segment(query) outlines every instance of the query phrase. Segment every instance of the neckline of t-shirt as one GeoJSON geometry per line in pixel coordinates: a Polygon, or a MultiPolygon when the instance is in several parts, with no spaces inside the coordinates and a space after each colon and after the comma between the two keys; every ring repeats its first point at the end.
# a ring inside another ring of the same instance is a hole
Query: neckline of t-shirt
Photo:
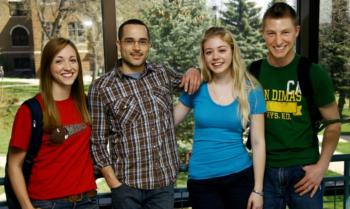
{"type": "Polygon", "coordinates": [[[70,102],[74,99],[70,96],[68,98],[61,100],[55,100],[55,102],[60,104],[70,102]]]}
{"type": "Polygon", "coordinates": [[[209,90],[209,86],[208,83],[205,83],[206,87],[206,92],[208,97],[211,102],[212,103],[217,106],[220,107],[228,107],[232,105],[236,102],[237,99],[235,99],[231,102],[228,104],[224,104],[226,105],[219,104],[213,100],[213,99],[210,94],[209,90]]]}
{"type": "Polygon", "coordinates": [[[296,65],[300,57],[298,54],[295,54],[294,58],[293,59],[290,63],[285,66],[281,67],[276,67],[270,64],[266,58],[265,61],[265,62],[268,67],[273,70],[280,71],[285,71],[293,68],[292,66],[296,65]]]}

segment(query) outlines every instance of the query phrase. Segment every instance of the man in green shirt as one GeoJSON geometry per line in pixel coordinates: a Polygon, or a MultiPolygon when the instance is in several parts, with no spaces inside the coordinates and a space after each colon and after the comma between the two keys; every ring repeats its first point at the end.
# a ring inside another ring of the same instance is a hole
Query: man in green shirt
{"type": "MultiPolygon", "coordinates": [[[[318,144],[313,141],[312,123],[309,113],[305,96],[301,93],[297,72],[300,55],[296,54],[294,50],[296,40],[299,34],[300,29],[294,9],[285,3],[276,3],[264,13],[262,32],[268,51],[267,58],[262,61],[259,80],[263,86],[267,109],[265,127],[267,158],[264,185],[264,209],[285,209],[287,204],[290,209],[315,209],[322,208],[322,201],[323,189],[322,180],[338,142],[340,133],[340,123],[335,123],[327,126],[323,135],[322,147],[320,154],[318,144]]],[[[326,71],[316,64],[311,63],[310,76],[314,95],[312,97],[324,120],[338,119],[339,115],[336,103],[331,80],[326,71]]]]}

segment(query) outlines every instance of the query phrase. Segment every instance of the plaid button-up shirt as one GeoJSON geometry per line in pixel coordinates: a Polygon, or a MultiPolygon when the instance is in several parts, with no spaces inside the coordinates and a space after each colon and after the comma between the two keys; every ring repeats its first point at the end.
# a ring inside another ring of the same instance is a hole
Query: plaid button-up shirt
{"type": "Polygon", "coordinates": [[[179,165],[173,117],[173,113],[172,100],[173,90],[177,88],[181,80],[182,75],[160,65],[146,64],[145,70],[138,80],[122,74],[119,67],[107,73],[94,82],[89,92],[89,108],[91,113],[92,123],[92,156],[96,167],[99,169],[109,165],[112,166],[118,179],[122,182],[130,186],[141,189],[153,189],[167,186],[174,182],[179,165]],[[107,145],[109,142],[109,152],[107,145]]]}

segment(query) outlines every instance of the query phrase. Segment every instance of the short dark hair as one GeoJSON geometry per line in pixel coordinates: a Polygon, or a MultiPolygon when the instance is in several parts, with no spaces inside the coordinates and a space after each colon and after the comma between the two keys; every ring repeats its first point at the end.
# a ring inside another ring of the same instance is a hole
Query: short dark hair
{"type": "Polygon", "coordinates": [[[126,25],[131,25],[129,24],[138,25],[142,25],[146,28],[147,32],[148,39],[150,39],[150,35],[148,26],[142,21],[138,19],[130,19],[126,21],[121,24],[118,30],[118,40],[121,40],[123,36],[123,30],[126,25]]]}
{"type": "Polygon", "coordinates": [[[278,2],[276,3],[275,3],[269,8],[267,10],[264,14],[262,24],[262,28],[264,28],[266,19],[269,18],[277,19],[287,17],[291,18],[294,24],[297,25],[298,25],[298,18],[296,12],[291,6],[286,3],[282,2],[278,2]]]}

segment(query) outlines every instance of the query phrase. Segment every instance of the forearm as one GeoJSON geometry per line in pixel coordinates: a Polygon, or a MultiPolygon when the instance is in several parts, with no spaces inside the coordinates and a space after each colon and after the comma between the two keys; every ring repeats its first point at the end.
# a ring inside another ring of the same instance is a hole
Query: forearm
{"type": "Polygon", "coordinates": [[[183,88],[184,91],[191,95],[197,91],[202,81],[201,76],[200,70],[199,70],[195,68],[189,68],[183,76],[180,83],[179,87],[183,88]]]}
{"type": "Polygon", "coordinates": [[[330,125],[325,129],[322,142],[322,147],[320,157],[318,162],[316,163],[319,165],[325,170],[327,170],[329,163],[330,162],[337,145],[339,140],[340,134],[340,123],[338,123],[330,125]]]}
{"type": "Polygon", "coordinates": [[[179,103],[174,107],[173,111],[174,121],[175,127],[184,120],[186,116],[190,110],[191,109],[182,104],[183,103],[179,101],[179,103]]]}
{"type": "Polygon", "coordinates": [[[10,154],[8,168],[8,172],[10,179],[11,185],[18,200],[21,206],[21,208],[26,209],[32,209],[34,208],[32,204],[31,203],[27,190],[27,186],[25,182],[24,177],[22,170],[22,163],[20,163],[16,160],[17,161],[12,160],[13,156],[13,155],[10,154]]]}
{"type": "MultiPolygon", "coordinates": [[[[338,141],[339,141],[341,125],[340,123],[334,123],[329,125],[325,128],[325,129],[323,137],[322,144],[321,154],[318,163],[317,161],[317,165],[322,167],[321,168],[325,171],[324,172],[327,170],[329,163],[336,148],[338,141]]],[[[329,120],[338,119],[340,118],[337,105],[335,101],[327,106],[321,107],[319,109],[324,120],[329,120]]]]}
{"type": "Polygon", "coordinates": [[[265,150],[265,144],[262,142],[258,142],[260,143],[252,144],[253,155],[253,159],[254,177],[254,190],[260,192],[264,191],[263,190],[263,182],[265,167],[265,161],[266,157],[265,150]]]}
{"type": "Polygon", "coordinates": [[[11,184],[13,189],[20,204],[23,209],[30,209],[34,208],[31,202],[28,194],[27,189],[22,172],[19,168],[19,170],[15,169],[18,171],[15,171],[11,172],[10,177],[11,175],[11,184]]]}
{"type": "Polygon", "coordinates": [[[253,156],[254,176],[254,183],[255,181],[254,189],[260,193],[263,189],[263,181],[265,168],[266,152],[265,144],[264,123],[264,115],[262,114],[251,115],[251,131],[250,129],[253,156]]]}
{"type": "Polygon", "coordinates": [[[119,187],[122,183],[118,180],[112,167],[110,166],[106,166],[101,169],[101,171],[106,181],[106,182],[110,188],[114,188],[119,187]]]}

